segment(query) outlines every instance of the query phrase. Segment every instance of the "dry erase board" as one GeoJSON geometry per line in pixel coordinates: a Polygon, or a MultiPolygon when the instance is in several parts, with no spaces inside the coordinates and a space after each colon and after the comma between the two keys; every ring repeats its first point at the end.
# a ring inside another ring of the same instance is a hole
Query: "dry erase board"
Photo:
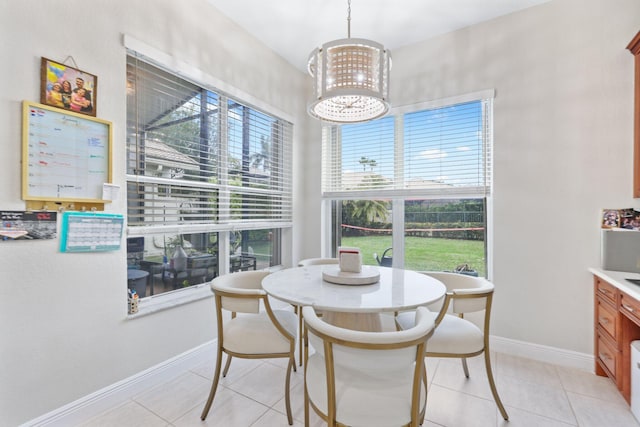
{"type": "Polygon", "coordinates": [[[77,202],[86,202],[103,203],[102,196],[103,184],[111,182],[111,151],[112,127],[110,122],[24,100],[23,107],[23,199],[28,201],[77,202]]]}

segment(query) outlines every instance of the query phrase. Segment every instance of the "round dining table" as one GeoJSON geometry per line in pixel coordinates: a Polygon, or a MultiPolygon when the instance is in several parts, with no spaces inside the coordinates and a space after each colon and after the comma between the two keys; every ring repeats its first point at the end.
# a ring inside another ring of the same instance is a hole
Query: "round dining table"
{"type": "Polygon", "coordinates": [[[394,312],[412,309],[438,301],[445,295],[446,289],[443,283],[432,277],[415,271],[379,266],[363,266],[362,274],[380,277],[372,284],[340,284],[327,281],[323,277],[335,277],[338,265],[314,265],[280,270],[268,275],[262,281],[263,288],[270,296],[298,307],[310,306],[323,312],[323,320],[336,326],[365,331],[382,331],[380,314],[386,312],[394,312]]]}

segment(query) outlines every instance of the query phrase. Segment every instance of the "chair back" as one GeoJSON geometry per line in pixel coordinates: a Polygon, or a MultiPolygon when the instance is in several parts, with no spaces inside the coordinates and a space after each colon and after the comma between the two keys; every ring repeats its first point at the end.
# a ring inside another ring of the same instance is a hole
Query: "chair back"
{"type": "MultiPolygon", "coordinates": [[[[491,391],[502,417],[506,420],[510,419],[499,396],[491,368],[489,341],[489,333],[492,301],[494,290],[494,285],[486,279],[466,274],[442,272],[424,272],[445,284],[447,291],[442,307],[435,321],[437,327],[436,332],[428,344],[427,356],[440,357],[453,357],[461,359],[465,376],[469,379],[469,371],[466,359],[484,353],[485,367],[491,391]],[[482,311],[483,319],[482,326],[464,316],[465,314],[482,311]],[[450,308],[457,316],[446,314],[450,308]]],[[[397,322],[400,326],[407,323],[401,319],[399,314],[397,322]]]]}
{"type": "Polygon", "coordinates": [[[304,259],[299,261],[298,263],[298,267],[302,267],[314,265],[340,264],[338,258],[307,258],[309,259],[304,259]]]}
{"type": "Polygon", "coordinates": [[[285,381],[285,405],[289,425],[293,425],[293,420],[290,401],[290,386],[291,370],[295,368],[294,354],[297,331],[297,323],[295,315],[289,311],[271,309],[268,295],[262,288],[262,280],[270,273],[267,271],[242,271],[217,277],[211,281],[210,285],[215,297],[217,332],[217,351],[215,373],[210,393],[201,415],[201,420],[205,420],[215,397],[221,373],[223,377],[227,374],[232,358],[236,357],[249,359],[288,358],[285,381]],[[224,371],[222,371],[222,358],[224,352],[228,355],[224,371]],[[223,316],[223,310],[231,311],[231,316],[223,316]]]}
{"type": "Polygon", "coordinates": [[[211,266],[214,266],[216,262],[216,258],[212,255],[200,255],[202,256],[192,257],[188,258],[188,264],[189,268],[194,269],[205,269],[211,266]]]}
{"type": "Polygon", "coordinates": [[[260,300],[266,300],[266,293],[262,288],[262,279],[270,273],[266,271],[246,271],[227,274],[217,277],[211,281],[211,289],[219,300],[218,308],[239,313],[258,313],[260,310],[260,300]]]}
{"type": "Polygon", "coordinates": [[[200,279],[195,281],[205,282],[208,277],[213,278],[215,272],[215,268],[217,263],[217,258],[212,255],[200,255],[202,256],[192,257],[188,258],[189,276],[193,278],[200,279]]]}
{"type": "MultiPolygon", "coordinates": [[[[416,314],[416,325],[408,330],[389,332],[365,332],[342,328],[328,324],[319,318],[312,307],[305,306],[304,310],[306,357],[309,361],[308,347],[310,343],[317,353],[314,357],[324,359],[324,383],[320,388],[327,391],[318,393],[318,385],[312,381],[320,381],[317,372],[306,376],[307,388],[316,390],[315,396],[310,396],[312,403],[331,419],[349,426],[363,419],[376,420],[376,425],[387,425],[392,424],[405,425],[416,419],[418,412],[422,409],[426,393],[421,382],[426,341],[432,334],[435,326],[434,319],[425,307],[418,307],[416,314]],[[363,399],[374,399],[363,401],[356,398],[360,386],[363,399]],[[348,390],[340,390],[340,382],[348,384],[348,390]]],[[[314,363],[308,369],[313,370],[314,363]]]]}
{"type": "MultiPolygon", "coordinates": [[[[404,366],[414,363],[416,359],[416,347],[419,340],[424,340],[433,327],[428,325],[429,319],[425,319],[423,327],[406,331],[380,332],[365,332],[337,327],[323,321],[311,307],[303,307],[303,317],[309,332],[309,344],[321,355],[326,358],[324,342],[328,343],[335,363],[354,371],[365,374],[378,370],[402,370],[404,366]],[[309,311],[314,311],[308,318],[309,311]],[[411,331],[410,335],[403,333],[411,331]]],[[[416,324],[420,323],[416,319],[416,324]]]]}
{"type": "Polygon", "coordinates": [[[428,271],[422,273],[430,276],[442,282],[447,289],[447,294],[444,304],[450,303],[450,306],[453,313],[460,314],[476,312],[490,309],[491,300],[494,289],[494,285],[486,279],[457,273],[445,272],[434,272],[428,271]]]}

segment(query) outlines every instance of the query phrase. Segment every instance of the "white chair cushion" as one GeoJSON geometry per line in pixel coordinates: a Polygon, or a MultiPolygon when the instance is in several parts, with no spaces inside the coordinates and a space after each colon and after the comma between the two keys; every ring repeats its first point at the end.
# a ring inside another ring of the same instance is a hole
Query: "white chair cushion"
{"type": "MultiPolygon", "coordinates": [[[[393,425],[403,425],[410,422],[411,398],[411,381],[413,377],[413,366],[407,366],[405,372],[391,371],[377,372],[373,369],[369,375],[363,375],[361,370],[356,371],[337,365],[335,369],[337,421],[349,426],[386,427],[393,425]]],[[[327,413],[327,401],[325,360],[319,352],[309,357],[306,374],[307,378],[307,388],[311,400],[323,413],[327,413]]],[[[424,408],[426,393],[422,385],[420,409],[424,408]]]]}
{"type": "MultiPolygon", "coordinates": [[[[395,318],[396,323],[399,325],[401,330],[407,330],[415,326],[415,322],[416,312],[414,311],[409,311],[405,312],[400,312],[395,318]]],[[[427,312],[426,315],[432,317],[435,322],[438,313],[434,312],[427,312]]]]}
{"type": "MultiPolygon", "coordinates": [[[[476,325],[469,321],[454,315],[445,315],[442,321],[436,328],[432,336],[428,339],[426,350],[429,353],[466,354],[474,353],[480,351],[484,348],[484,341],[483,332],[476,325]]],[[[415,313],[411,312],[403,312],[396,317],[397,324],[403,329],[407,329],[415,326],[415,313]]],[[[436,317],[438,313],[431,313],[432,316],[436,317]]]]}
{"type": "MultiPolygon", "coordinates": [[[[257,314],[238,314],[237,317],[226,322],[223,329],[223,334],[224,338],[223,343],[225,349],[233,352],[242,353],[258,354],[287,353],[290,349],[288,340],[278,331],[265,312],[257,314]]],[[[296,337],[297,323],[297,317],[293,312],[281,310],[274,310],[274,314],[285,330],[287,330],[292,337],[296,337]]]]}

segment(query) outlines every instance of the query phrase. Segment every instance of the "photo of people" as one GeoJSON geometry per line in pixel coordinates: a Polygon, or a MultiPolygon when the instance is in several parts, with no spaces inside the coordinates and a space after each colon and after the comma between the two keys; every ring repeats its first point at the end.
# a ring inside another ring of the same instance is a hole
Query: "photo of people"
{"type": "Polygon", "coordinates": [[[73,111],[78,113],[96,116],[96,105],[97,77],[93,75],[69,66],[50,60],[46,58],[42,58],[41,72],[42,76],[41,91],[41,102],[44,104],[73,111]]]}
{"type": "Polygon", "coordinates": [[[631,230],[640,230],[640,211],[637,211],[631,208],[625,209],[607,209],[603,210],[602,219],[602,228],[619,228],[631,230]]]}
{"type": "Polygon", "coordinates": [[[620,216],[618,210],[608,209],[603,210],[602,223],[602,228],[614,228],[620,226],[620,216]]]}

